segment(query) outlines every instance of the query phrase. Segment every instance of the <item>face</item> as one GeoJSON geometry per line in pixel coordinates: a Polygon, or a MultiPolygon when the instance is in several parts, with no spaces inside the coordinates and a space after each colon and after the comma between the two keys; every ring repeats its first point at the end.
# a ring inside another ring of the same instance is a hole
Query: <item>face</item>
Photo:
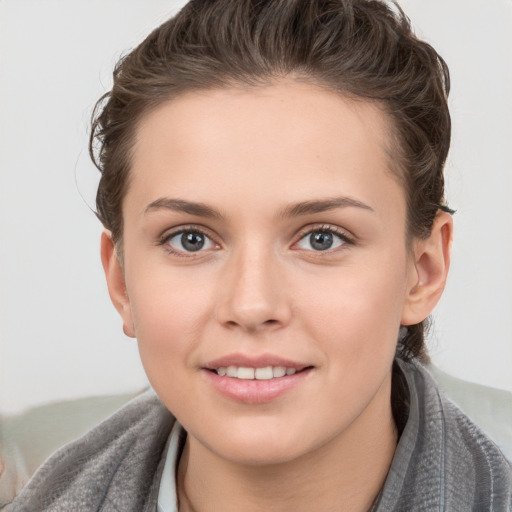
{"type": "Polygon", "coordinates": [[[409,296],[419,277],[406,243],[406,208],[404,191],[391,170],[386,134],[389,130],[387,117],[372,103],[351,101],[313,85],[284,82],[258,89],[230,89],[190,93],[161,106],[143,118],[137,132],[129,188],[123,203],[124,230],[123,237],[124,267],[110,285],[127,333],[137,337],[142,363],[157,394],[188,431],[189,439],[212,453],[234,461],[257,464],[288,461],[314,451],[376,420],[389,408],[391,368],[399,326],[410,314],[409,296]]]}

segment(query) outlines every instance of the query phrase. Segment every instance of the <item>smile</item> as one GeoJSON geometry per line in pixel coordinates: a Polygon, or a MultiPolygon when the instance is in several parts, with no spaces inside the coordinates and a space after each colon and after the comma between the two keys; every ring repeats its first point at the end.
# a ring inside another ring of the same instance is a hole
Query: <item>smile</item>
{"type": "Polygon", "coordinates": [[[238,353],[232,353],[212,360],[202,365],[203,375],[210,386],[224,397],[239,403],[252,404],[260,404],[267,403],[287,394],[307,381],[316,368],[307,361],[299,361],[286,358],[273,354],[250,355],[238,353]]]}
{"type": "Polygon", "coordinates": [[[276,366],[256,367],[258,368],[231,365],[226,367],[220,367],[215,370],[218,375],[245,380],[268,380],[293,375],[298,371],[294,368],[281,366],[276,366]]]}

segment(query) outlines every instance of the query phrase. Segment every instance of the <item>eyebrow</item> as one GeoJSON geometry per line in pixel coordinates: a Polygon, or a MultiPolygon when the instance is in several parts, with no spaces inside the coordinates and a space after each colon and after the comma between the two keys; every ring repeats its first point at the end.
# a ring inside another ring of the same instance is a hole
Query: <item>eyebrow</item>
{"type": "MultiPolygon", "coordinates": [[[[290,218],[329,211],[340,208],[354,207],[374,212],[372,207],[360,201],[344,196],[319,200],[313,200],[301,202],[289,205],[279,212],[278,217],[283,218],[290,218]]],[[[203,203],[179,199],[165,198],[159,198],[148,205],[145,210],[145,214],[161,209],[168,209],[173,211],[185,213],[196,216],[215,219],[224,219],[224,217],[220,212],[209,206],[203,203]]]]}
{"type": "Polygon", "coordinates": [[[188,201],[179,199],[163,198],[159,198],[148,205],[145,210],[145,214],[149,213],[149,212],[161,209],[167,209],[178,212],[190,214],[196,216],[208,218],[223,219],[223,215],[211,207],[203,203],[188,201]]]}
{"type": "Polygon", "coordinates": [[[286,207],[280,212],[279,216],[283,218],[288,218],[324,212],[340,208],[354,207],[374,212],[372,207],[358,200],[342,196],[340,197],[329,198],[322,200],[315,200],[300,202],[286,207]]]}

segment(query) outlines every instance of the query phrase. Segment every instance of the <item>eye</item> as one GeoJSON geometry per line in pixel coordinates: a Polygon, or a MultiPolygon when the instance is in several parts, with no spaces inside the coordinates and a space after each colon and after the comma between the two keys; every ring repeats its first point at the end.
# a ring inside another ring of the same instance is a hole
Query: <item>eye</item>
{"type": "Polygon", "coordinates": [[[297,244],[300,249],[317,251],[326,251],[335,249],[347,243],[351,243],[348,237],[343,234],[337,232],[331,228],[323,228],[319,229],[311,230],[302,237],[297,244]]]}
{"type": "Polygon", "coordinates": [[[198,252],[204,250],[216,248],[217,246],[206,234],[198,230],[194,230],[184,230],[171,234],[165,238],[164,242],[174,253],[189,253],[198,252]]]}

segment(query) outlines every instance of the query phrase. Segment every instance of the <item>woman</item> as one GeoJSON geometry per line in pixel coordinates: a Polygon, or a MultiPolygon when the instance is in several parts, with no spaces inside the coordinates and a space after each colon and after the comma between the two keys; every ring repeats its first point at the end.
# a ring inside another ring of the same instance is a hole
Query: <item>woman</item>
{"type": "Polygon", "coordinates": [[[49,460],[7,510],[180,510],[362,510],[510,510],[512,479],[511,467],[496,446],[440,393],[421,364],[427,357],[424,346],[424,322],[441,296],[449,267],[453,220],[444,200],[443,167],[449,147],[448,69],[434,49],[414,36],[404,15],[377,1],[215,0],[193,1],[155,31],[116,67],[113,89],[98,103],[91,135],[91,154],[102,174],[97,196],[97,213],[106,230],[102,236],[102,259],[111,298],[122,319],[125,333],[137,339],[143,365],[157,395],[147,393],[49,460]]]}

